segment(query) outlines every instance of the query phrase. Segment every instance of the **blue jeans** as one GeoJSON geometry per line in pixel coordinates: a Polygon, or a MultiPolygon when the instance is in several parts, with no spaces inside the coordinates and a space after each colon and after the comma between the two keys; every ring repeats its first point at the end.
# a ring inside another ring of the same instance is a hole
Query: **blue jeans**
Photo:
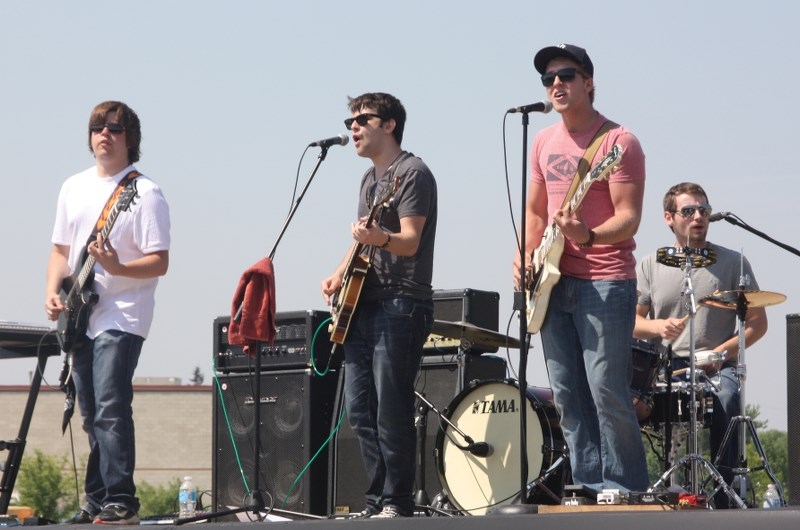
{"type": "Polygon", "coordinates": [[[582,484],[594,489],[612,488],[633,491],[646,491],[649,480],[639,426],[630,396],[632,371],[631,342],[634,324],[636,297],[636,282],[632,280],[593,281],[564,276],[553,289],[546,318],[541,331],[542,343],[555,403],[569,451],[574,484],[582,484]]]}
{"type": "Polygon", "coordinates": [[[359,440],[363,460],[369,483],[365,496],[368,511],[378,512],[385,506],[395,506],[404,516],[413,514],[416,441],[414,424],[415,404],[415,382],[419,369],[424,341],[430,332],[433,319],[433,303],[404,298],[394,298],[365,304],[357,309],[344,346],[345,358],[345,399],[349,422],[359,440]]]}
{"type": "Polygon", "coordinates": [[[139,336],[116,330],[110,330],[102,333],[75,353],[73,371],[77,397],[82,416],[84,431],[88,434],[90,449],[85,478],[86,507],[90,513],[96,513],[109,504],[120,504],[138,512],[140,501],[136,498],[133,477],[135,462],[135,448],[132,404],[133,398],[132,377],[137,365],[144,339],[139,336]]]}

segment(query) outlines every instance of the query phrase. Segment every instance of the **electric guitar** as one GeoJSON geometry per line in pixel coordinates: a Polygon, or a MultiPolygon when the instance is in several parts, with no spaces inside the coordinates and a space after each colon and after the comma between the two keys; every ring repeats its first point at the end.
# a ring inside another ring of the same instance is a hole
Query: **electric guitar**
{"type": "MultiPolygon", "coordinates": [[[[81,250],[80,267],[76,269],[76,273],[63,279],[61,287],[61,299],[65,309],[59,314],[56,335],[62,351],[70,354],[85,344],[89,317],[90,312],[99,299],[99,295],[93,290],[95,258],[89,255],[86,246],[81,250]]],[[[120,212],[128,210],[137,196],[135,180],[131,180],[125,187],[109,213],[100,234],[103,241],[107,240],[109,234],[120,212]]]]}
{"type": "MultiPolygon", "coordinates": [[[[331,316],[332,320],[329,329],[331,342],[337,344],[343,344],[346,338],[353,315],[357,306],[367,273],[372,263],[372,257],[375,246],[365,250],[365,245],[358,243],[353,248],[340,287],[332,297],[331,306],[331,316]]],[[[399,177],[395,177],[390,188],[388,188],[382,197],[377,200],[372,208],[366,221],[366,227],[370,227],[380,208],[386,207],[396,192],[399,184],[399,177]]]]}
{"type": "MultiPolygon", "coordinates": [[[[545,230],[539,245],[532,256],[533,274],[526,286],[527,296],[526,312],[528,325],[527,329],[528,333],[537,333],[540,329],[547,311],[550,296],[553,286],[560,280],[559,266],[565,243],[563,233],[554,221],[545,230]]],[[[608,177],[611,171],[620,163],[622,155],[622,148],[618,145],[614,145],[611,150],[580,182],[573,195],[567,205],[568,213],[575,213],[580,206],[586,194],[593,183],[608,177]]]]}

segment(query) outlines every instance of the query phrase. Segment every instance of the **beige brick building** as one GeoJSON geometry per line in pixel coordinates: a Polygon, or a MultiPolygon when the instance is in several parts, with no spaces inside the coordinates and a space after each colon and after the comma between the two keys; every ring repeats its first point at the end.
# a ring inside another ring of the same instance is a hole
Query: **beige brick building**
{"type": "MultiPolygon", "coordinates": [[[[134,418],[136,433],[136,467],[134,477],[136,483],[146,482],[154,486],[166,483],[177,477],[192,476],[199,491],[211,491],[212,443],[213,428],[212,419],[213,396],[209,385],[191,386],[175,384],[139,384],[137,379],[134,386],[134,418]]],[[[39,393],[28,434],[23,460],[37,449],[49,455],[65,455],[71,461],[70,429],[62,437],[61,430],[64,396],[60,390],[43,386],[39,393]]],[[[0,386],[0,440],[14,440],[18,436],[30,387],[26,386],[0,386]]],[[[72,432],[77,462],[80,467],[88,452],[88,440],[81,428],[79,412],[76,408],[72,421],[72,432]]],[[[6,462],[8,451],[0,451],[0,461],[6,462]]],[[[82,483],[83,471],[79,469],[79,482],[82,483]]],[[[150,383],[161,383],[169,381],[157,380],[150,383]]],[[[25,473],[24,463],[19,472],[25,473]]]]}

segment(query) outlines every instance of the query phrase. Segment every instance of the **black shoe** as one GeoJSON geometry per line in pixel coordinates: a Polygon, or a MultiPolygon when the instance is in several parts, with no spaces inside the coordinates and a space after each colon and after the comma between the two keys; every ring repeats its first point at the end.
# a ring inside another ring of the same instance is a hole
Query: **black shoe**
{"type": "Polygon", "coordinates": [[[140,523],[140,519],[137,513],[133,510],[123,505],[117,504],[110,504],[103,509],[94,519],[94,524],[119,525],[137,525],[140,523]]]}
{"type": "Polygon", "coordinates": [[[85,509],[81,509],[80,511],[76,513],[73,517],[65,521],[64,524],[90,524],[94,522],[95,516],[91,514],[85,509]]]}

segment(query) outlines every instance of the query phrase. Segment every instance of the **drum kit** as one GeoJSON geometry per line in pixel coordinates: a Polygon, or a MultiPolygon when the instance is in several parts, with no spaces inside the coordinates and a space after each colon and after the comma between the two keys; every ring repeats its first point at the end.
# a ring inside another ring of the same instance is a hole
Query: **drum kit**
{"type": "MultiPolygon", "coordinates": [[[[630,389],[636,414],[644,433],[663,434],[665,471],[648,491],[657,492],[671,487],[671,477],[677,470],[686,470],[684,488],[692,494],[706,494],[709,499],[721,491],[735,507],[745,508],[747,474],[763,468],[776,487],[781,503],[785,503],[780,483],[771,469],[751,419],[745,415],[745,364],[744,323],[747,309],[764,307],[781,303],[787,298],[779,293],[744,289],[742,281],[739,289],[714,293],[699,300],[695,299],[691,276],[692,269],[712,265],[717,260],[713,250],[665,247],[657,251],[658,263],[684,269],[683,293],[688,314],[690,351],[688,368],[673,371],[671,346],[662,352],[646,341],[632,341],[633,376],[630,389]],[[713,464],[698,453],[697,429],[711,427],[713,408],[713,374],[726,358],[726,352],[695,351],[694,318],[699,305],[737,311],[739,350],[736,370],[741,401],[740,415],[732,418],[713,464]],[[735,487],[727,484],[717,469],[721,455],[731,440],[735,429],[739,429],[738,467],[733,470],[735,487]],[[672,426],[678,426],[688,439],[686,455],[673,464],[676,454],[671,449],[672,426]],[[763,465],[748,468],[745,453],[745,428],[749,433],[763,465]]],[[[442,412],[418,393],[418,398],[440,418],[434,453],[436,468],[443,491],[434,497],[430,507],[435,511],[468,515],[483,515],[497,507],[519,501],[520,435],[520,409],[524,406],[530,420],[526,422],[526,448],[529,461],[526,500],[541,504],[559,504],[565,486],[571,481],[567,449],[550,388],[530,386],[525,390],[526,402],[520,403],[521,392],[518,381],[512,379],[471,381],[463,388],[459,361],[459,389],[454,399],[442,412]]],[[[464,322],[434,321],[432,332],[444,337],[461,340],[461,351],[473,348],[520,348],[520,340],[464,322]]]]}
{"type": "MultiPolygon", "coordinates": [[[[693,287],[691,273],[694,268],[705,267],[715,263],[716,257],[713,250],[707,249],[665,247],[657,250],[657,261],[662,264],[683,269],[684,273],[683,295],[689,323],[689,367],[672,373],[671,347],[666,348],[669,356],[666,373],[667,419],[677,412],[679,423],[684,412],[680,406],[681,396],[688,395],[688,447],[687,454],[667,470],[649,490],[653,492],[666,487],[672,474],[681,469],[687,470],[687,482],[685,486],[691,494],[706,494],[710,500],[718,493],[724,493],[736,508],[746,508],[747,474],[753,471],[763,469],[767,473],[778,492],[781,504],[785,504],[782,488],[770,466],[751,419],[745,415],[745,319],[748,308],[765,307],[783,302],[787,296],[778,293],[747,290],[743,254],[741,258],[741,274],[738,289],[722,292],[718,291],[700,300],[701,305],[737,311],[739,348],[736,370],[740,399],[740,415],[731,419],[713,464],[698,453],[697,428],[710,426],[713,401],[710,386],[718,388],[698,365],[715,367],[725,360],[726,352],[696,351],[694,321],[698,305],[693,287]],[[738,467],[731,470],[734,476],[732,484],[738,486],[738,491],[724,480],[718,469],[721,460],[733,432],[738,427],[740,431],[737,459],[738,467]],[[745,427],[748,427],[754,444],[762,462],[762,467],[748,468],[745,450],[745,427]],[[688,371],[688,381],[677,390],[678,401],[670,400],[672,377],[688,371]],[[698,382],[701,377],[705,379],[705,385],[698,382]],[[705,478],[701,483],[700,478],[704,470],[705,478]],[[678,403],[677,411],[672,403],[678,403]]],[[[668,420],[665,432],[665,457],[668,451],[671,435],[668,420]]]]}

